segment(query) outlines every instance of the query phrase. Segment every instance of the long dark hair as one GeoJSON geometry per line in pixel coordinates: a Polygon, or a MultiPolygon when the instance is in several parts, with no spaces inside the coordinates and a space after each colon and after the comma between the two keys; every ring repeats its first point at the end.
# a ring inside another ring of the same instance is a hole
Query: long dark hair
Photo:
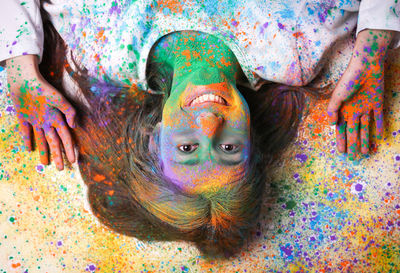
{"type": "Polygon", "coordinates": [[[68,98],[79,114],[78,127],[72,131],[79,150],[79,167],[83,178],[88,188],[89,201],[93,212],[103,224],[118,232],[146,240],[185,240],[194,242],[203,253],[209,256],[229,256],[235,254],[243,244],[259,215],[265,183],[265,168],[290,142],[295,135],[302,115],[305,102],[305,90],[279,85],[264,86],[258,93],[243,86],[237,86],[249,104],[251,115],[251,151],[249,167],[243,178],[218,191],[203,192],[198,194],[188,194],[169,181],[163,174],[157,156],[149,150],[149,139],[155,125],[160,121],[163,107],[170,86],[171,74],[169,69],[163,69],[160,63],[148,63],[147,79],[151,88],[164,91],[164,96],[142,92],[135,86],[124,86],[106,79],[99,80],[88,77],[88,73],[75,62],[67,62],[65,44],[50,22],[46,13],[42,8],[42,15],[45,34],[45,43],[43,59],[40,68],[42,75],[68,98]],[[63,76],[66,71],[80,87],[80,96],[74,96],[65,91],[63,85],[63,76]]]}

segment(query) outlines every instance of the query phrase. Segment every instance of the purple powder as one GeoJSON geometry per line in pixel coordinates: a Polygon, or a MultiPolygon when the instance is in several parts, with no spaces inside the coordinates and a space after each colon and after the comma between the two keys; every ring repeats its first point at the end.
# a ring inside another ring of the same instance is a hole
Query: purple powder
{"type": "Polygon", "coordinates": [[[309,157],[305,154],[298,154],[294,157],[302,163],[304,163],[308,158],[309,157]]]}
{"type": "Polygon", "coordinates": [[[14,113],[15,111],[15,109],[13,105],[8,105],[5,110],[6,110],[6,112],[10,113],[14,113]]]}
{"type": "Polygon", "coordinates": [[[292,255],[292,252],[289,247],[282,247],[280,248],[282,252],[283,252],[288,256],[292,255]]]}

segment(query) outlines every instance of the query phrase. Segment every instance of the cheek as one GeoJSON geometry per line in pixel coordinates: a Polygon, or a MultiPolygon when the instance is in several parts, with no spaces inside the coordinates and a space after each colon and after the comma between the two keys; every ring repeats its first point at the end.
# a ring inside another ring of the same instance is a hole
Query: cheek
{"type": "Polygon", "coordinates": [[[250,116],[248,107],[246,102],[238,95],[236,96],[235,96],[230,109],[224,113],[230,123],[231,126],[237,129],[241,129],[250,128],[250,116]]]}
{"type": "Polygon", "coordinates": [[[177,131],[187,129],[198,129],[198,126],[196,125],[195,118],[194,118],[190,115],[185,113],[180,110],[178,111],[172,112],[171,111],[169,115],[163,115],[161,123],[162,123],[162,125],[165,129],[166,133],[173,134],[170,132],[174,131],[177,131]]]}
{"type": "Polygon", "coordinates": [[[172,159],[170,158],[173,153],[172,153],[174,148],[175,148],[173,144],[170,140],[169,133],[170,133],[168,129],[163,129],[161,134],[160,135],[160,149],[161,159],[164,161],[172,159]]]}
{"type": "Polygon", "coordinates": [[[181,96],[175,97],[169,97],[165,105],[164,106],[162,116],[162,123],[166,126],[168,126],[174,128],[180,125],[180,120],[184,119],[185,118],[182,112],[180,105],[184,98],[183,94],[179,95],[181,96]]]}
{"type": "Polygon", "coordinates": [[[177,115],[176,111],[172,111],[175,110],[170,107],[166,106],[165,105],[162,117],[162,124],[164,128],[172,128],[176,127],[176,123],[179,122],[179,119],[177,119],[178,115],[177,115]]]}
{"type": "Polygon", "coordinates": [[[243,109],[239,109],[237,108],[232,111],[228,112],[225,114],[228,125],[236,129],[243,130],[248,130],[250,127],[250,117],[243,109]]]}

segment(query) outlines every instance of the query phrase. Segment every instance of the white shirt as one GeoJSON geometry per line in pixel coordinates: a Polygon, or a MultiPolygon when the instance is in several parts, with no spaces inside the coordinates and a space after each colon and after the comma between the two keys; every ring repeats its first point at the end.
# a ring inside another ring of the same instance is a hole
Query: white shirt
{"type": "MultiPolygon", "coordinates": [[[[52,5],[44,4],[44,8],[50,15],[50,19],[74,55],[79,57],[82,64],[88,69],[91,76],[108,78],[126,85],[138,85],[140,89],[148,90],[145,76],[146,62],[150,49],[160,37],[174,31],[185,30],[203,31],[219,38],[233,51],[253,87],[260,79],[292,85],[299,86],[308,84],[321,69],[325,61],[326,52],[340,39],[352,39],[352,31],[356,28],[357,33],[365,29],[378,29],[400,31],[400,1],[392,0],[327,0],[295,0],[291,1],[239,0],[180,0],[174,1],[156,0],[118,1],[96,0],[66,1],[54,0],[52,5]]],[[[1,0],[0,15],[0,61],[24,54],[43,55],[43,33],[38,0],[1,0]]],[[[397,32],[391,46],[397,48],[400,44],[400,36],[397,32]]]]}

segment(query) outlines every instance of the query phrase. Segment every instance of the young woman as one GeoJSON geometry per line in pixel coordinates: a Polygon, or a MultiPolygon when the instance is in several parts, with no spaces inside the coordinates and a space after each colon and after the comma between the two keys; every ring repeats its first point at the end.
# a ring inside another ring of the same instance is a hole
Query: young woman
{"type": "MultiPolygon", "coordinates": [[[[272,3],[252,8],[237,2],[230,9],[216,5],[214,11],[207,10],[200,16],[195,16],[196,2],[167,7],[163,1],[143,1],[135,4],[113,2],[110,7],[96,3],[82,9],[58,4],[45,6],[56,29],[52,28],[43,13],[47,46],[41,65],[41,72],[56,89],[49,85],[38,72],[37,58],[31,55],[7,59],[8,78],[27,146],[31,147],[30,126],[33,126],[43,161],[48,161],[47,141],[57,166],[62,169],[61,141],[70,162],[75,160],[71,136],[61,113],[64,113],[78,145],[80,170],[89,190],[89,199],[94,212],[106,225],[120,232],[147,239],[183,239],[195,242],[205,253],[230,255],[239,249],[258,216],[264,184],[263,171],[266,163],[291,140],[300,119],[304,102],[303,89],[276,85],[265,85],[263,79],[294,85],[305,85],[319,72],[324,50],[336,40],[347,35],[355,25],[353,8],[358,7],[356,0],[349,7],[332,3],[328,6],[303,3],[308,15],[295,14],[296,7],[281,3],[279,9],[272,3]],[[64,69],[78,84],[78,96],[69,94],[70,86],[62,85],[64,69]],[[269,28],[264,18],[269,9],[285,19],[269,28]],[[313,47],[310,39],[319,31],[323,37],[317,47],[313,47]],[[63,39],[75,57],[65,62],[66,50],[63,39]],[[326,18],[310,22],[313,12],[326,18]],[[260,49],[271,50],[280,54],[260,54],[260,49]],[[252,94],[249,89],[266,89],[252,94]],[[75,121],[76,109],[80,117],[79,123],[75,121]],[[335,16],[327,20],[328,11],[335,16]],[[169,17],[167,8],[175,14],[169,17]],[[83,27],[75,34],[77,25],[83,27]]],[[[349,151],[358,152],[357,142],[360,137],[363,143],[361,152],[368,152],[368,120],[371,110],[376,110],[376,120],[381,120],[384,54],[392,39],[391,31],[367,31],[359,33],[350,65],[338,85],[329,106],[333,121],[338,120],[337,113],[345,100],[338,128],[338,148],[344,150],[346,137],[349,151]],[[349,125],[347,134],[343,132],[344,120],[349,125]],[[363,128],[358,136],[357,125],[361,121],[363,128]],[[374,90],[365,89],[369,85],[374,85],[374,90]]],[[[15,54],[18,42],[10,42],[9,54],[15,54]]],[[[213,1],[203,1],[206,6],[213,1]]]]}

